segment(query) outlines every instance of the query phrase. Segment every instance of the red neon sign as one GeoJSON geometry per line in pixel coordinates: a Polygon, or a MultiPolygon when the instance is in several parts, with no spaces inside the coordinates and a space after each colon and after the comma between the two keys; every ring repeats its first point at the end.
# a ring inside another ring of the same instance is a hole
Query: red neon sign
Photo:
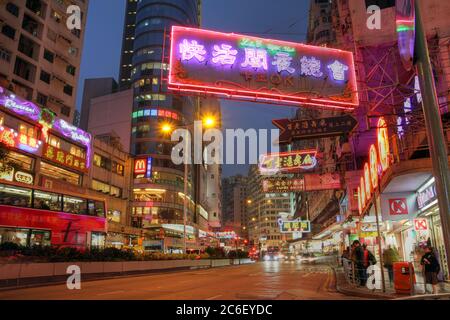
{"type": "Polygon", "coordinates": [[[381,117],[378,122],[377,137],[377,148],[373,145],[371,145],[369,153],[369,163],[365,163],[363,171],[363,174],[360,179],[360,185],[358,188],[358,206],[359,212],[361,215],[366,206],[369,202],[379,183],[379,179],[378,167],[380,167],[381,174],[385,172],[390,166],[390,153],[389,140],[387,126],[385,119],[381,117]]]}
{"type": "Polygon", "coordinates": [[[137,159],[135,162],[134,173],[137,174],[145,174],[147,170],[147,159],[137,159]]]}
{"type": "Polygon", "coordinates": [[[230,34],[199,29],[172,26],[169,79],[169,89],[177,91],[219,95],[235,99],[249,99],[262,102],[273,101],[277,103],[325,107],[337,109],[353,109],[359,104],[353,55],[351,52],[334,49],[289,42],[251,37],[232,33],[230,34]]]}

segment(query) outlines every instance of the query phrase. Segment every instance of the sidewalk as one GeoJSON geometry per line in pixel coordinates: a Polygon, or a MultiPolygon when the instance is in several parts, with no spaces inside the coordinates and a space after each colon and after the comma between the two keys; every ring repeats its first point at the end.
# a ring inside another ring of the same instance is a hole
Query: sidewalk
{"type": "MultiPolygon", "coordinates": [[[[352,284],[348,282],[346,278],[342,267],[332,266],[336,276],[336,287],[337,291],[347,295],[356,296],[369,299],[375,299],[390,300],[394,299],[407,298],[412,297],[407,294],[397,294],[392,286],[386,286],[386,292],[384,293],[379,290],[370,290],[365,287],[359,287],[352,284]]],[[[443,294],[450,293],[450,283],[440,283],[438,287],[439,292],[437,293],[443,294]]],[[[418,293],[417,296],[418,296],[424,293],[418,293]]]]}

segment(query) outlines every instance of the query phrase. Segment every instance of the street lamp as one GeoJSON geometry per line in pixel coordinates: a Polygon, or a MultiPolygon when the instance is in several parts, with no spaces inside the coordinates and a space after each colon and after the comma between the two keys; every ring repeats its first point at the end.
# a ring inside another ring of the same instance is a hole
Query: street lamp
{"type": "MultiPolygon", "coordinates": [[[[187,234],[186,230],[187,224],[187,196],[188,190],[187,192],[188,186],[188,162],[185,158],[184,165],[184,186],[183,190],[184,195],[183,200],[183,212],[184,242],[183,240],[184,253],[188,252],[187,251],[187,234]]],[[[202,119],[203,125],[207,128],[212,128],[216,123],[216,119],[211,116],[207,116],[202,119]]],[[[174,131],[174,127],[169,123],[163,123],[161,127],[162,133],[166,134],[170,134],[174,131]]],[[[195,122],[188,125],[180,126],[176,126],[176,129],[185,129],[189,130],[195,126],[195,122]]],[[[188,140],[185,136],[184,140],[185,144],[184,149],[185,153],[188,148],[188,140]]]]}

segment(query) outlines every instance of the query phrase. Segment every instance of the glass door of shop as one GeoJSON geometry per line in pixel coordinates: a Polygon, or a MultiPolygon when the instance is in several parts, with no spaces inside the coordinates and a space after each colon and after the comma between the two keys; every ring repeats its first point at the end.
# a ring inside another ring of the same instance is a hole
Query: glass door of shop
{"type": "Polygon", "coordinates": [[[445,252],[442,229],[441,221],[440,219],[439,212],[438,210],[438,214],[432,216],[432,226],[433,240],[433,244],[436,249],[438,252],[442,270],[443,270],[445,279],[449,280],[449,270],[445,252]]]}

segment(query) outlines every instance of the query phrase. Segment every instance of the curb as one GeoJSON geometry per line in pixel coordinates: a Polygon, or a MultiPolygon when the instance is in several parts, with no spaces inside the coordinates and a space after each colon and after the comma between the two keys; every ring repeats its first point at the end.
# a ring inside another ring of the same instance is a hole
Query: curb
{"type": "Polygon", "coordinates": [[[346,288],[342,287],[341,285],[342,281],[339,281],[338,274],[335,267],[331,267],[333,270],[335,276],[336,282],[336,290],[341,293],[350,296],[360,297],[368,299],[390,300],[393,300],[397,297],[394,297],[390,295],[381,293],[377,293],[363,292],[346,288]]]}

